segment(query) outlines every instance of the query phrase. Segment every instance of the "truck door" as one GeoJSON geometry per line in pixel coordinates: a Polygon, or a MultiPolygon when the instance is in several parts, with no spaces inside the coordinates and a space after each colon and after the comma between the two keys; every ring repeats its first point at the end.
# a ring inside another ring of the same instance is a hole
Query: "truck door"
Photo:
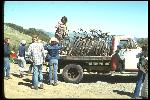
{"type": "Polygon", "coordinates": [[[139,55],[141,51],[141,48],[137,47],[137,43],[136,45],[135,42],[131,39],[127,40],[120,40],[119,44],[123,46],[123,48],[126,44],[127,45],[127,49],[124,48],[125,52],[125,70],[137,70],[137,64],[139,60],[139,55]]]}

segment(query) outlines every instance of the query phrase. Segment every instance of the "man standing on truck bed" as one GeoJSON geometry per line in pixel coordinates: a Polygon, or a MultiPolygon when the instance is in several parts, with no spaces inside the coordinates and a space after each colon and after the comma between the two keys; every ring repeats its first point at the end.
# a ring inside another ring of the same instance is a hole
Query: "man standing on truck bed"
{"type": "Polygon", "coordinates": [[[61,19],[60,23],[59,21],[58,24],[54,27],[56,28],[55,37],[60,41],[62,41],[63,38],[64,40],[64,38],[67,34],[67,24],[66,26],[67,21],[67,17],[65,16],[64,15],[61,19]]]}
{"type": "Polygon", "coordinates": [[[57,43],[60,42],[56,39],[58,38],[52,37],[49,42],[51,44],[45,45],[44,49],[48,51],[47,59],[49,59],[49,83],[47,84],[52,85],[52,83],[54,86],[58,85],[58,81],[57,83],[58,79],[57,74],[58,64],[59,54],[59,50],[63,47],[57,43]],[[54,83],[53,84],[52,82],[52,77],[54,79],[54,83]]]}

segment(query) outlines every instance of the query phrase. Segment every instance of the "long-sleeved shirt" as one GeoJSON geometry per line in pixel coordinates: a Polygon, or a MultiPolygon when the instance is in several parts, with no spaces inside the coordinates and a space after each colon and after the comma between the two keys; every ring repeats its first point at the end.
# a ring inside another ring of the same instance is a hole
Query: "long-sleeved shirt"
{"type": "Polygon", "coordinates": [[[25,57],[25,45],[20,45],[19,48],[19,52],[18,56],[23,57],[25,57]]]}
{"type": "Polygon", "coordinates": [[[4,57],[10,57],[10,49],[9,44],[5,43],[4,44],[4,57]]]}
{"type": "Polygon", "coordinates": [[[122,49],[120,50],[116,50],[116,52],[121,60],[124,60],[125,58],[125,54],[126,50],[122,49]]]}
{"type": "Polygon", "coordinates": [[[148,57],[145,57],[143,52],[142,52],[139,59],[138,66],[140,70],[142,70],[145,74],[147,72],[148,68],[147,66],[147,70],[143,67],[147,64],[148,67],[148,57]],[[146,60],[146,58],[147,58],[147,59],[146,60]]]}
{"type": "Polygon", "coordinates": [[[56,44],[52,45],[48,44],[49,45],[45,45],[44,49],[48,51],[48,59],[59,59],[59,51],[62,47],[62,45],[56,44]]]}
{"type": "Polygon", "coordinates": [[[43,64],[44,60],[44,55],[45,57],[44,53],[44,49],[43,45],[40,44],[42,43],[34,43],[30,44],[30,45],[28,49],[28,53],[31,57],[33,61],[33,62],[35,65],[39,65],[43,64]]]}

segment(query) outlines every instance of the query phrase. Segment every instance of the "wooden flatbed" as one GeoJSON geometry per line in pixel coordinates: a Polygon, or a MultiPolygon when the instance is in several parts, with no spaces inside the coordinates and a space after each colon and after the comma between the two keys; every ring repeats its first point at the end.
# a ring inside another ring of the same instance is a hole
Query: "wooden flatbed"
{"type": "Polygon", "coordinates": [[[88,60],[95,60],[93,61],[98,60],[111,60],[111,56],[72,56],[64,55],[60,55],[60,59],[67,60],[81,60],[84,61],[82,60],[88,61],[86,60],[90,61],[88,60]]]}

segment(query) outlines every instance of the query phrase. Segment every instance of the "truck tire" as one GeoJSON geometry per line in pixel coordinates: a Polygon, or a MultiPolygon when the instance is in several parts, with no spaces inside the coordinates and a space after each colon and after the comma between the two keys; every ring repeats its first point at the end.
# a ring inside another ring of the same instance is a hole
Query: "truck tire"
{"type": "Polygon", "coordinates": [[[83,77],[83,70],[81,66],[80,65],[72,64],[68,64],[70,65],[66,65],[63,70],[62,75],[65,81],[71,83],[79,83],[83,77]]]}

